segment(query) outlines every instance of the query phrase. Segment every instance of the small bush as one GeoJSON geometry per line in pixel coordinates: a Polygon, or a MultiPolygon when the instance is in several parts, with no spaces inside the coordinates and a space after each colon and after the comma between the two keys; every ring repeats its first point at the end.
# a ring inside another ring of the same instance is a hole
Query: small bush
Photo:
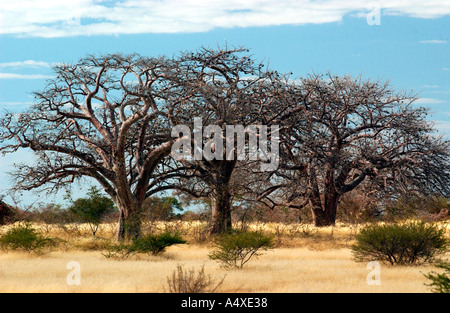
{"type": "Polygon", "coordinates": [[[8,230],[0,239],[0,248],[7,250],[21,250],[27,252],[41,252],[45,248],[50,248],[54,246],[56,242],[55,240],[43,236],[28,223],[16,226],[8,230]]]}
{"type": "Polygon", "coordinates": [[[132,250],[128,244],[120,243],[118,244],[113,244],[107,247],[106,252],[101,254],[105,257],[109,259],[118,259],[123,260],[136,254],[136,252],[132,250]]]}
{"type": "Polygon", "coordinates": [[[104,216],[109,213],[113,211],[115,207],[113,201],[108,197],[102,196],[100,190],[95,187],[90,187],[87,198],[80,198],[74,201],[70,207],[69,206],[69,211],[81,221],[79,222],[88,223],[90,227],[94,238],[101,222],[104,216]]]}
{"type": "Polygon", "coordinates": [[[108,251],[103,255],[107,258],[113,258],[124,259],[139,253],[145,253],[149,254],[156,255],[163,253],[167,247],[177,244],[182,244],[186,243],[179,234],[175,234],[168,232],[163,233],[155,235],[151,234],[136,238],[129,244],[123,243],[112,245],[107,249],[108,251]]]}
{"type": "Polygon", "coordinates": [[[168,292],[173,293],[212,293],[216,291],[224,283],[225,275],[221,280],[217,282],[204,272],[204,266],[201,267],[197,274],[196,274],[194,269],[186,270],[182,268],[184,267],[178,264],[177,270],[173,272],[172,276],[167,278],[168,292]]]}
{"type": "Polygon", "coordinates": [[[156,235],[148,235],[135,239],[132,244],[130,248],[134,251],[138,253],[146,253],[156,255],[163,253],[167,247],[177,244],[183,244],[187,242],[182,239],[180,235],[176,233],[175,234],[167,232],[160,234],[156,235]]]}
{"type": "Polygon", "coordinates": [[[223,267],[228,268],[241,268],[253,257],[261,255],[260,251],[264,251],[273,247],[273,238],[260,232],[242,232],[238,233],[234,233],[221,235],[216,237],[213,242],[214,242],[215,249],[209,255],[210,259],[221,262],[223,267]]]}
{"type": "Polygon", "coordinates": [[[446,252],[447,240],[445,236],[445,230],[434,224],[430,224],[423,222],[408,222],[410,223],[399,224],[372,225],[362,228],[356,238],[356,243],[351,247],[356,261],[367,261],[378,260],[392,265],[397,264],[401,265],[406,264],[423,263],[432,260],[436,255],[446,252]]]}
{"type": "Polygon", "coordinates": [[[433,287],[432,288],[432,292],[437,293],[450,293],[450,263],[446,262],[441,262],[436,265],[436,267],[446,270],[442,273],[440,273],[432,272],[428,274],[425,274],[425,277],[432,281],[431,282],[431,283],[426,285],[433,287]]]}

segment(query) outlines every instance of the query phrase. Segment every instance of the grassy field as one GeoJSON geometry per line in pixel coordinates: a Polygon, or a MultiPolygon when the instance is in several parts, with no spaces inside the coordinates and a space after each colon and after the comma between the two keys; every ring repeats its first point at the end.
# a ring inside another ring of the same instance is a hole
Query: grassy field
{"type": "Polygon", "coordinates": [[[273,233],[277,247],[268,251],[257,259],[252,260],[242,269],[224,269],[216,262],[209,259],[208,254],[211,249],[209,242],[203,240],[203,224],[195,222],[151,224],[152,228],[179,230],[187,240],[187,244],[169,247],[165,253],[159,256],[139,255],[125,260],[107,259],[102,253],[106,244],[112,242],[114,231],[114,225],[101,225],[97,238],[93,239],[87,226],[42,227],[42,231],[51,236],[63,239],[64,243],[52,252],[42,255],[0,251],[0,292],[167,292],[167,279],[176,269],[178,265],[183,265],[185,269],[200,270],[203,265],[205,273],[218,281],[224,277],[223,283],[216,292],[285,292],[290,293],[327,292],[331,293],[348,292],[365,292],[369,293],[386,292],[404,293],[415,292],[431,292],[424,274],[436,269],[432,265],[410,266],[396,266],[380,265],[380,285],[369,285],[366,280],[371,270],[366,263],[358,263],[354,261],[350,250],[357,228],[344,225],[319,230],[309,225],[255,224],[250,227],[273,233]],[[67,277],[71,270],[66,265],[74,260],[80,264],[81,284],[72,286],[67,284],[67,277]]]}

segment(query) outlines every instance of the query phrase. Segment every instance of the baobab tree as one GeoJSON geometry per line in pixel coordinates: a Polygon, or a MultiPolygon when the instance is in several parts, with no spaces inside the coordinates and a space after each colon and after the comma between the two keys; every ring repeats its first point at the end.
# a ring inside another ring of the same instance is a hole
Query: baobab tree
{"type": "Polygon", "coordinates": [[[261,192],[258,199],[272,207],[282,204],[297,209],[310,208],[316,226],[327,226],[335,224],[337,208],[342,195],[359,187],[364,182],[369,182],[381,190],[394,189],[405,191],[448,195],[450,190],[450,154],[449,143],[436,134],[432,123],[426,119],[429,114],[427,109],[414,104],[418,97],[409,93],[394,91],[387,82],[373,81],[364,81],[360,78],[340,77],[330,75],[313,75],[299,80],[291,84],[291,107],[281,122],[285,125],[281,134],[281,164],[274,178],[275,183],[261,192]]]}
{"type": "Polygon", "coordinates": [[[55,78],[50,80],[43,91],[35,92],[36,103],[25,113],[7,113],[0,119],[0,151],[4,153],[15,152],[20,149],[31,149],[39,159],[37,163],[32,165],[20,164],[13,174],[16,182],[15,189],[29,190],[41,187],[57,190],[83,177],[95,179],[112,199],[120,212],[117,235],[118,239],[138,237],[140,233],[140,225],[139,211],[145,199],[151,195],[148,186],[153,172],[163,158],[169,154],[174,140],[170,135],[171,128],[178,123],[186,123],[192,113],[185,102],[191,95],[179,92],[170,82],[176,72],[177,60],[163,57],[157,58],[148,58],[137,55],[111,54],[97,57],[88,56],[73,64],[63,64],[53,67],[55,78]]]}
{"type": "Polygon", "coordinates": [[[138,237],[140,233],[140,213],[144,200],[159,192],[174,189],[211,198],[214,204],[212,209],[214,218],[211,233],[220,233],[230,228],[231,178],[238,159],[203,159],[192,161],[188,159],[174,161],[170,156],[173,144],[180,139],[173,136],[172,130],[179,124],[194,129],[194,118],[202,118],[204,128],[212,124],[225,131],[227,125],[248,125],[257,120],[266,107],[274,102],[273,92],[277,87],[278,74],[264,69],[262,64],[256,64],[244,48],[215,50],[203,48],[196,52],[186,52],[172,58],[151,58],[134,55],[113,54],[102,56],[89,56],[73,64],[61,64],[54,67],[55,76],[42,91],[35,93],[36,103],[26,112],[19,114],[7,113],[0,121],[0,152],[11,153],[23,148],[32,150],[39,158],[38,164],[31,165],[21,164],[12,175],[16,180],[16,189],[27,190],[38,188],[48,188],[55,190],[69,185],[76,180],[85,177],[95,179],[112,198],[120,212],[117,239],[138,237]],[[207,186],[200,193],[197,185],[207,186]]]}
{"type": "MultiPolygon", "coordinates": [[[[249,160],[248,141],[251,136],[258,140],[260,133],[256,126],[260,126],[267,108],[281,107],[279,95],[283,85],[283,77],[275,71],[268,70],[263,64],[255,62],[252,56],[248,55],[249,50],[242,48],[215,51],[204,48],[195,53],[184,53],[178,68],[179,87],[192,96],[186,101],[200,113],[197,117],[198,123],[193,122],[186,129],[188,133],[180,135],[189,137],[185,144],[189,145],[190,155],[171,160],[171,165],[166,166],[167,171],[159,174],[158,178],[162,180],[158,190],[176,189],[196,198],[208,198],[211,204],[212,216],[210,234],[219,234],[231,230],[231,211],[233,198],[244,190],[243,186],[249,182],[241,175],[236,179],[238,172],[248,167],[248,162],[257,162],[257,158],[249,160]],[[239,148],[239,139],[235,139],[235,134],[245,136],[242,141],[243,145],[239,148]]],[[[271,150],[270,143],[267,151],[271,150]]]]}

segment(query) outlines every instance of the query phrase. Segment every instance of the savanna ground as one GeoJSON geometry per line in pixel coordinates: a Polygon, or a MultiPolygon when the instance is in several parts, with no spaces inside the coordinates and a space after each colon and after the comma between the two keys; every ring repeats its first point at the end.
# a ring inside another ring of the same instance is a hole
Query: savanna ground
{"type": "MultiPolygon", "coordinates": [[[[150,292],[155,293],[168,291],[167,278],[181,265],[186,269],[200,270],[203,266],[206,274],[217,281],[224,279],[217,292],[232,293],[246,292],[293,293],[323,292],[328,293],[353,292],[376,293],[423,293],[431,291],[425,274],[437,270],[433,265],[399,266],[380,265],[380,285],[368,285],[367,278],[373,269],[365,263],[358,263],[354,261],[350,247],[360,226],[355,226],[339,224],[335,227],[317,229],[310,225],[292,224],[251,224],[249,227],[273,234],[276,246],[245,265],[243,269],[224,269],[215,261],[209,259],[208,254],[212,248],[210,241],[205,238],[205,225],[200,222],[180,222],[153,223],[149,227],[159,230],[174,230],[180,232],[188,243],[169,247],[163,255],[137,255],[124,260],[105,258],[105,248],[114,241],[115,224],[102,224],[94,240],[87,225],[34,225],[50,236],[61,239],[58,247],[45,254],[0,251],[0,292],[150,292]],[[73,260],[80,264],[81,280],[79,285],[69,285],[66,278],[72,270],[66,266],[73,260]]],[[[3,226],[0,232],[4,232],[9,226],[3,226]]],[[[450,259],[448,253],[443,259],[450,259]]]]}

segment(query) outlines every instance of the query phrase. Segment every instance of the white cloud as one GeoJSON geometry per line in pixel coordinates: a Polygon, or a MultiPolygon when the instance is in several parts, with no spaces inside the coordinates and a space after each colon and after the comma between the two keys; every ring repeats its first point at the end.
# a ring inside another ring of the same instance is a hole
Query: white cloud
{"type": "MultiPolygon", "coordinates": [[[[45,62],[41,61],[29,60],[21,61],[8,62],[0,63],[0,69],[6,68],[15,69],[46,69],[51,68],[52,64],[45,62]]],[[[38,73],[22,73],[0,72],[0,79],[46,79],[53,78],[53,76],[46,75],[38,73]]]]}
{"type": "Polygon", "coordinates": [[[424,44],[445,44],[448,42],[445,40],[422,40],[424,41],[419,41],[419,43],[424,44]]]}
{"type": "Polygon", "coordinates": [[[11,102],[0,102],[0,108],[9,108],[16,107],[27,106],[32,104],[33,103],[29,101],[27,102],[23,102],[13,101],[11,102]]]}
{"type": "MultiPolygon", "coordinates": [[[[16,1],[0,1],[0,34],[10,34],[18,36],[49,37],[141,33],[162,33],[203,32],[218,28],[248,27],[339,22],[347,13],[365,18],[372,9],[374,1],[340,0],[303,0],[299,1],[285,0],[137,0],[112,1],[90,0],[74,0],[70,1],[50,0],[14,0],[16,1]]],[[[382,14],[403,15],[420,18],[435,18],[450,15],[450,2],[446,0],[421,1],[423,0],[377,0],[376,4],[381,10],[382,14]]]]}
{"type": "Polygon", "coordinates": [[[46,68],[51,67],[51,64],[50,64],[46,62],[31,60],[25,60],[27,61],[8,62],[4,63],[0,63],[0,68],[11,67],[13,67],[18,68],[16,67],[25,68],[40,68],[44,67],[46,68]]]}
{"type": "Polygon", "coordinates": [[[0,73],[0,79],[48,79],[53,78],[53,76],[38,74],[26,74],[8,73],[0,73]]]}
{"type": "Polygon", "coordinates": [[[433,98],[420,98],[414,102],[417,104],[438,104],[446,102],[444,101],[439,99],[433,98]]]}
{"type": "Polygon", "coordinates": [[[421,87],[426,88],[433,88],[431,89],[439,88],[439,86],[437,85],[424,85],[421,87]]]}

